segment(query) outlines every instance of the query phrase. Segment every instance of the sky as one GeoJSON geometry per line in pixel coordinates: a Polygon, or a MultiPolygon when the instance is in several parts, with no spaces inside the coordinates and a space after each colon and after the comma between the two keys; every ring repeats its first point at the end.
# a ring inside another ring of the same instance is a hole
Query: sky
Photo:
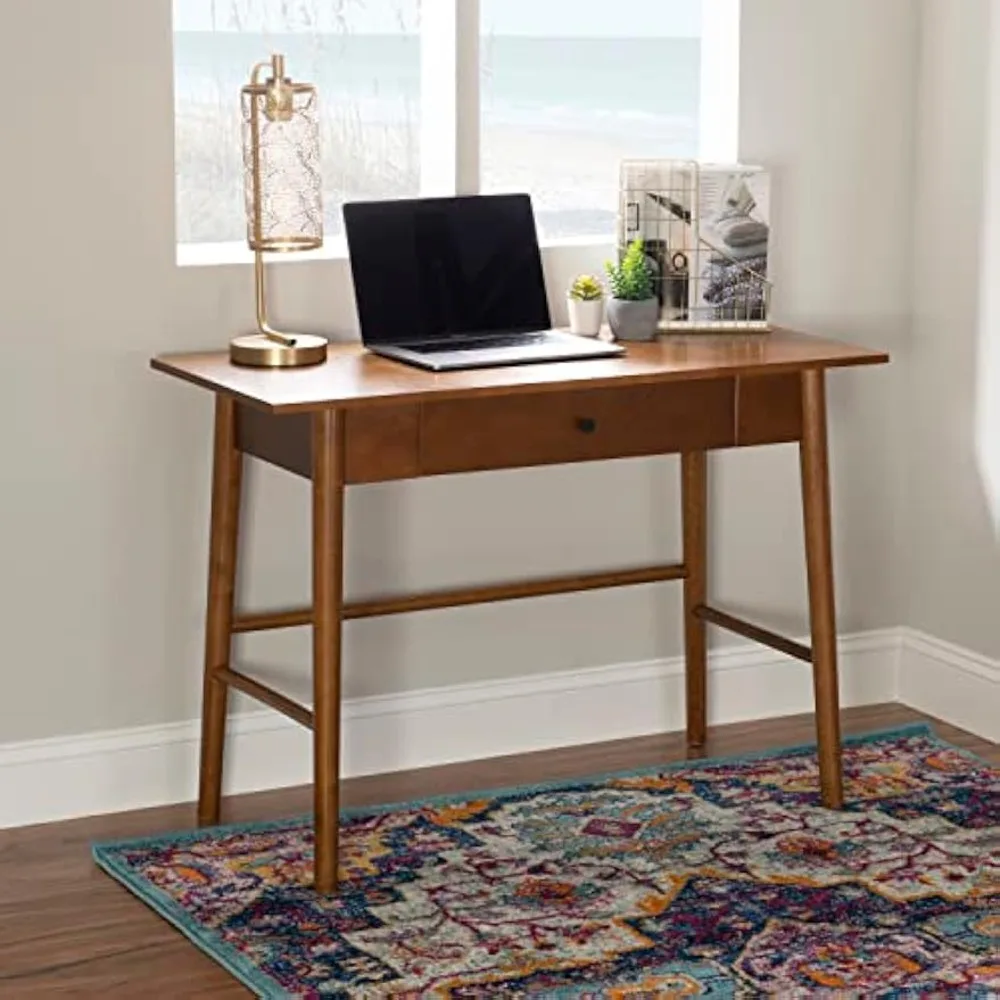
{"type": "MultiPolygon", "coordinates": [[[[629,0],[624,4],[611,0],[481,0],[483,29],[492,34],[553,37],[655,37],[696,36],[700,34],[701,4],[713,0],[629,0]]],[[[211,30],[213,7],[220,27],[229,26],[229,12],[235,6],[256,29],[280,30],[282,7],[305,10],[321,30],[337,30],[337,9],[343,9],[349,29],[359,33],[398,32],[399,12],[404,11],[411,24],[418,0],[213,0],[174,0],[174,30],[211,30]]]]}

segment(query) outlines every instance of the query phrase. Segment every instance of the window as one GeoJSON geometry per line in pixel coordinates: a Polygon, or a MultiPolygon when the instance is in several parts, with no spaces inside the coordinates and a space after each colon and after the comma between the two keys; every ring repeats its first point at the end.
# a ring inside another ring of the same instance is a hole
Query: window
{"type": "Polygon", "coordinates": [[[609,0],[482,0],[481,117],[482,190],[489,191],[531,190],[541,233],[553,237],[608,234],[615,228],[617,164],[622,157],[697,157],[700,68],[700,0],[629,2],[625,11],[609,0]]]}
{"type": "Polygon", "coordinates": [[[346,198],[407,196],[419,193],[420,59],[419,0],[174,0],[177,236],[179,243],[231,242],[246,240],[239,93],[253,65],[278,50],[286,56],[290,75],[319,87],[326,233],[335,234],[341,229],[340,206],[346,198]]]}
{"type": "Polygon", "coordinates": [[[624,157],[695,156],[733,160],[735,144],[739,0],[703,0],[674,0],[630,0],[626,10],[599,0],[174,0],[177,235],[179,244],[244,242],[239,94],[253,64],[280,50],[286,56],[291,76],[318,85],[321,110],[326,237],[341,233],[340,206],[347,199],[413,196],[422,193],[527,190],[532,194],[543,238],[607,238],[614,229],[618,161],[624,157]]]}

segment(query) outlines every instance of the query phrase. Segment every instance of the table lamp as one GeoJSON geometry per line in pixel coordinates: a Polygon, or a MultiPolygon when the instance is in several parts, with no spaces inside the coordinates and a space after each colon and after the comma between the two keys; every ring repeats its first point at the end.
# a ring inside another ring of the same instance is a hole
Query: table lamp
{"type": "Polygon", "coordinates": [[[293,82],[285,75],[285,57],[275,54],[270,61],[254,65],[249,83],[242,88],[243,151],[248,244],[255,256],[255,279],[257,332],[234,338],[230,344],[230,360],[236,364],[258,367],[297,367],[324,362],[327,354],[327,340],[320,336],[279,332],[268,323],[264,254],[298,252],[317,249],[323,245],[323,221],[316,89],[313,85],[293,82]],[[271,71],[262,81],[263,71],[271,71]]]}

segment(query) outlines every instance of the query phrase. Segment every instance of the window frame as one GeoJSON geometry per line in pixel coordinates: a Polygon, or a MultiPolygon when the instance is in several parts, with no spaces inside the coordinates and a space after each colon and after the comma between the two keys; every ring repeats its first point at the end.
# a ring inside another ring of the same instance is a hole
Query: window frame
{"type": "MultiPolygon", "coordinates": [[[[421,57],[420,196],[479,194],[482,141],[480,89],[480,0],[422,0],[420,32],[421,57]],[[428,107],[435,109],[433,114],[422,113],[428,107]]],[[[738,162],[741,0],[702,0],[699,130],[698,159],[704,162],[738,162]]],[[[252,262],[252,255],[243,240],[218,243],[176,243],[177,262],[181,267],[252,262]]],[[[344,237],[327,237],[322,248],[309,254],[289,255],[288,260],[340,259],[348,257],[344,237]]],[[[608,246],[613,240],[612,232],[604,236],[592,235],[541,239],[542,246],[608,246]]]]}

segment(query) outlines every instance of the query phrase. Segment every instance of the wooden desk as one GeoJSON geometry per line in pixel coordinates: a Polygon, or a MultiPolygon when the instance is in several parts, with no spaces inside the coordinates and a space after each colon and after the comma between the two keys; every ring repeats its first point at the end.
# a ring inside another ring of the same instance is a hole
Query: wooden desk
{"type": "Polygon", "coordinates": [[[683,580],[688,743],[699,748],[706,737],[706,624],[716,624],[813,664],[822,799],[829,808],[842,806],[834,589],[832,565],[825,392],[825,369],[888,362],[886,354],[781,330],[768,335],[677,337],[631,346],[622,358],[434,374],[370,355],[359,345],[334,346],[324,366],[279,372],[234,367],[223,352],[154,358],[153,367],[215,393],[215,432],[198,820],[204,825],[219,822],[227,694],[232,686],[314,730],[315,882],[319,892],[333,891],[337,884],[340,723],[341,624],[343,620],[667,580],[683,580]],[[346,604],[343,593],[343,510],[346,485],[445,474],[672,453],[681,453],[683,562],[346,604]],[[716,610],[708,603],[706,477],[708,450],[800,441],[812,649],[716,610]],[[246,614],[233,607],[244,454],[312,479],[312,607],[246,614]],[[314,708],[309,710],[236,670],[230,662],[231,637],[236,633],[308,625],[313,629],[314,708]]]}

